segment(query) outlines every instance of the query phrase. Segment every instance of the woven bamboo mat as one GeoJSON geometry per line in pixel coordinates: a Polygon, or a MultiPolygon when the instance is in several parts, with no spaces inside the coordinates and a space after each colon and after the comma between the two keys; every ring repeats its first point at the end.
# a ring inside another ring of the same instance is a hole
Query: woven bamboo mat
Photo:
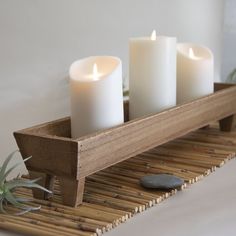
{"type": "MultiPolygon", "coordinates": [[[[41,236],[61,235],[66,236],[83,236],[100,235],[126,221],[136,214],[161,202],[172,195],[208,175],[222,165],[235,156],[236,148],[236,131],[229,133],[220,132],[216,126],[214,126],[208,129],[195,131],[183,137],[153,149],[149,151],[92,175],[86,179],[85,191],[83,204],[75,209],[61,205],[60,186],[60,182],[55,182],[55,193],[52,200],[48,201],[38,200],[34,199],[32,205],[40,205],[43,207],[39,211],[28,213],[22,216],[0,215],[0,228],[25,234],[41,236]],[[140,187],[139,182],[140,177],[149,174],[156,174],[159,173],[171,173],[184,179],[185,183],[181,188],[170,191],[147,190],[140,187]]],[[[32,194],[30,190],[23,189],[19,191],[19,195],[30,198],[32,198],[32,194]]]]}

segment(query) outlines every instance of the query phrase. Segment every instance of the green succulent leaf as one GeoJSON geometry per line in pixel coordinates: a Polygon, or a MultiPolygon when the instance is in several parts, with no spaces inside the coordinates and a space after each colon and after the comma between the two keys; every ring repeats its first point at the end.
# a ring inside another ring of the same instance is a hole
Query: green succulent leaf
{"type": "MultiPolygon", "coordinates": [[[[42,206],[34,207],[26,205],[24,204],[33,200],[32,199],[22,198],[14,196],[13,192],[18,188],[36,188],[46,192],[51,193],[52,192],[43,187],[36,183],[36,182],[40,180],[40,178],[39,178],[32,180],[24,179],[20,179],[20,175],[16,176],[18,177],[9,181],[6,180],[7,176],[18,166],[22,163],[17,163],[7,170],[7,167],[14,155],[14,154],[19,151],[15,151],[8,156],[1,167],[0,168],[0,212],[3,213],[7,214],[7,212],[5,209],[8,203],[9,203],[16,208],[20,209],[21,211],[16,213],[15,215],[21,215],[31,211],[39,210],[42,206]]],[[[30,159],[31,157],[24,159],[24,162],[30,159]]]]}
{"type": "Polygon", "coordinates": [[[37,182],[37,181],[41,179],[39,178],[32,180],[27,179],[23,179],[15,178],[17,179],[13,179],[9,181],[5,184],[5,187],[9,189],[16,187],[21,187],[21,185],[29,184],[37,182]]]}
{"type": "Polygon", "coordinates": [[[10,190],[14,189],[18,187],[33,188],[37,188],[49,193],[51,193],[51,191],[46,189],[46,188],[43,187],[36,183],[32,182],[27,182],[24,180],[16,180],[18,181],[13,181],[10,183],[11,182],[7,183],[6,182],[6,187],[9,191],[10,190]]]}
{"type": "Polygon", "coordinates": [[[6,167],[7,169],[8,164],[13,157],[16,152],[17,152],[19,151],[15,151],[13,152],[7,157],[2,166],[0,170],[0,187],[4,182],[4,176],[6,172],[6,167]]]}
{"type": "MultiPolygon", "coordinates": [[[[23,163],[17,163],[14,165],[6,171],[1,181],[4,182],[5,182],[7,177],[14,169],[22,164],[23,163]]],[[[30,159],[32,157],[27,157],[29,158],[24,159],[24,162],[30,159]]],[[[19,177],[20,176],[16,177],[19,178],[19,177]]]]}
{"type": "Polygon", "coordinates": [[[6,210],[5,212],[3,205],[3,200],[1,200],[0,203],[0,210],[1,212],[6,214],[6,210]]]}
{"type": "Polygon", "coordinates": [[[23,208],[24,206],[24,205],[17,201],[10,191],[7,191],[5,194],[5,199],[14,206],[16,207],[23,208]]]}
{"type": "Polygon", "coordinates": [[[17,216],[22,215],[28,212],[33,211],[40,210],[41,208],[41,206],[37,206],[39,207],[30,207],[24,208],[26,209],[22,211],[15,214],[15,215],[19,215],[17,216]]]}

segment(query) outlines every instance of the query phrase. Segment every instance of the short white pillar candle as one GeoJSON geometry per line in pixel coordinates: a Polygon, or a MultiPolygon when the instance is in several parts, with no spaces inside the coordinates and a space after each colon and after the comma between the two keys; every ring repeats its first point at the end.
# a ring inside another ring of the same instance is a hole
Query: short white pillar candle
{"type": "Polygon", "coordinates": [[[69,71],[70,77],[71,103],[71,132],[74,139],[97,131],[103,129],[109,128],[120,124],[124,122],[123,107],[122,78],[122,66],[121,61],[119,58],[108,56],[93,56],[95,57],[90,57],[76,61],[72,64],[69,71]]]}
{"type": "Polygon", "coordinates": [[[209,94],[213,93],[214,87],[214,67],[213,56],[212,52],[208,48],[194,44],[188,43],[181,43],[177,45],[177,103],[179,104],[190,101],[209,94]]]}
{"type": "Polygon", "coordinates": [[[161,111],[164,109],[172,107],[176,105],[176,37],[157,36],[154,30],[151,37],[137,38],[130,39],[130,64],[129,93],[129,103],[130,119],[132,119],[161,111]]]}

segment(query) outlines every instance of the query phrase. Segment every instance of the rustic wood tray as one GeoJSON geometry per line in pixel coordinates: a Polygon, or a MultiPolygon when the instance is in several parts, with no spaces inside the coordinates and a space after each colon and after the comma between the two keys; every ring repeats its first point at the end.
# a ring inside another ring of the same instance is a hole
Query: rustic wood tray
{"type": "MultiPolygon", "coordinates": [[[[65,118],[29,128],[14,133],[19,148],[23,157],[33,156],[26,164],[28,170],[31,178],[42,177],[41,184],[47,188],[52,189],[54,176],[57,176],[61,184],[61,188],[63,203],[70,206],[76,206],[82,203],[84,189],[85,177],[143,152],[184,135],[192,131],[206,126],[215,121],[220,121],[220,128],[224,131],[230,131],[233,126],[236,109],[236,86],[227,84],[215,83],[215,93],[190,102],[164,111],[156,114],[129,121],[128,120],[128,102],[124,102],[125,114],[125,123],[119,126],[76,139],[70,138],[70,118],[65,118]]],[[[34,190],[34,197],[43,199],[51,197],[41,192],[34,190]]]]}

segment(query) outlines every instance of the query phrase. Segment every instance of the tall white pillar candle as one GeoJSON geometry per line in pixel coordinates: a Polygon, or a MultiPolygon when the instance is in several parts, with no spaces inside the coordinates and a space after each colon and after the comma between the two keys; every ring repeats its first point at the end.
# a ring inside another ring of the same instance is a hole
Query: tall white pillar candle
{"type": "Polygon", "coordinates": [[[213,89],[214,83],[214,70],[213,55],[209,48],[189,43],[182,43],[177,45],[177,103],[179,104],[190,101],[203,96],[213,93],[214,87],[213,89]]]}
{"type": "Polygon", "coordinates": [[[176,37],[157,36],[154,30],[151,37],[130,39],[130,83],[129,81],[130,99],[129,103],[130,119],[131,119],[158,112],[176,105],[176,37]]]}
{"type": "Polygon", "coordinates": [[[124,122],[123,107],[122,78],[122,68],[121,61],[119,58],[107,56],[97,56],[93,57],[89,57],[75,62],[71,65],[69,73],[70,75],[71,103],[71,132],[73,138],[77,138],[99,130],[112,127],[120,124],[124,122]]]}

